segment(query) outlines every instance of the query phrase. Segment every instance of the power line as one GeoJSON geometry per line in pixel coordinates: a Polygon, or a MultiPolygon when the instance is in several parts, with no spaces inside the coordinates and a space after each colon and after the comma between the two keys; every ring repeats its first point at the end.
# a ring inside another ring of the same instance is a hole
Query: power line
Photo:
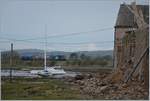
{"type": "MultiPolygon", "coordinates": [[[[68,2],[77,1],[90,1],[91,3],[91,0],[6,0],[9,1],[46,1],[50,2],[59,1],[70,1],[68,2]]],[[[120,0],[92,0],[92,3],[94,1],[98,1],[99,2],[104,1],[108,2],[115,3],[119,1],[120,3],[120,0]]]]}
{"type": "MultiPolygon", "coordinates": [[[[55,35],[47,36],[47,39],[52,38],[57,38],[61,37],[72,36],[77,35],[86,34],[94,32],[106,31],[107,30],[114,29],[111,27],[107,28],[105,28],[94,30],[81,32],[77,32],[65,34],[60,35],[56,34],[55,35]]],[[[9,39],[13,41],[21,41],[34,40],[45,39],[45,37],[38,37],[34,38],[24,39],[17,40],[19,39],[5,38],[8,39],[9,39]]]]}
{"type": "MultiPolygon", "coordinates": [[[[52,36],[47,36],[47,38],[55,38],[62,37],[71,36],[85,34],[94,32],[98,32],[107,30],[114,29],[112,27],[110,28],[105,28],[96,30],[88,31],[80,32],[70,33],[66,34],[58,35],[57,34],[52,36]]],[[[33,40],[44,39],[46,37],[37,37],[39,38],[26,39],[24,40],[33,40]]]]}
{"type": "Polygon", "coordinates": [[[115,41],[97,41],[95,42],[83,42],[71,43],[67,43],[61,42],[63,43],[50,43],[53,44],[65,44],[69,45],[72,44],[70,45],[77,44],[86,44],[95,43],[100,44],[109,43],[113,43],[115,41]]]}
{"type": "Polygon", "coordinates": [[[0,43],[10,43],[10,41],[5,41],[7,40],[3,41],[0,40],[0,43]]]}
{"type": "MultiPolygon", "coordinates": [[[[60,45],[74,45],[87,44],[95,43],[96,44],[103,44],[108,43],[112,43],[115,41],[97,41],[93,42],[78,42],[72,43],[68,42],[70,43],[66,42],[47,42],[47,44],[51,44],[55,45],[59,44],[60,45]]],[[[45,44],[45,42],[39,41],[33,41],[23,40],[25,41],[21,40],[13,40],[14,42],[18,42],[22,41],[20,42],[30,43],[43,44],[45,44]]],[[[0,41],[0,42],[5,43],[10,43],[12,40],[8,39],[5,39],[9,41],[0,41]]]]}
{"type": "MultiPolygon", "coordinates": [[[[91,44],[95,44],[98,45],[108,43],[106,44],[110,43],[114,43],[114,41],[98,41],[96,42],[84,42],[72,43],[68,42],[70,43],[60,42],[47,42],[47,44],[52,45],[56,45],[71,46],[86,45],[93,43],[91,44]]],[[[4,39],[6,41],[0,41],[0,42],[5,43],[11,43],[12,41],[15,42],[31,43],[38,44],[42,44],[42,45],[46,43],[43,41],[34,41],[32,40],[45,39],[45,37],[41,37],[28,39],[16,39],[12,38],[0,37],[0,39],[4,39]]],[[[56,35],[58,34],[51,36],[46,37],[48,38],[53,38],[57,37],[55,38],[62,37],[71,36],[85,34],[95,32],[106,31],[104,30],[114,29],[112,28],[102,28],[104,29],[100,29],[88,31],[74,33],[70,33],[61,35],[56,35]]]]}

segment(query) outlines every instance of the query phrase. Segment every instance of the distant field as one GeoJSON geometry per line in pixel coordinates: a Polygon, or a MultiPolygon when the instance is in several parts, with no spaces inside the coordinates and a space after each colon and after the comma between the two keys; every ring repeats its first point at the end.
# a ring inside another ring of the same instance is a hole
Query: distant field
{"type": "Polygon", "coordinates": [[[86,72],[104,72],[104,71],[106,72],[109,71],[107,72],[112,71],[113,67],[108,67],[94,66],[87,66],[83,67],[82,65],[82,67],[76,66],[70,66],[66,67],[62,67],[66,70],[71,71],[86,72]]]}
{"type": "MultiPolygon", "coordinates": [[[[104,66],[106,67],[98,66],[62,66],[63,69],[69,71],[85,72],[101,72],[106,71],[110,71],[114,68],[111,66],[104,66]]],[[[43,67],[38,67],[24,66],[16,66],[18,67],[13,67],[13,69],[24,70],[28,70],[39,69],[43,69],[43,67]]],[[[1,69],[11,69],[8,67],[3,67],[5,68],[2,67],[1,69]]]]}
{"type": "Polygon", "coordinates": [[[60,80],[48,79],[33,79],[17,78],[19,79],[15,79],[11,82],[7,81],[9,80],[3,80],[2,78],[1,89],[1,99],[4,100],[39,100],[43,99],[48,100],[71,99],[85,99],[84,96],[79,93],[79,91],[71,89],[71,86],[67,84],[60,80]]]}

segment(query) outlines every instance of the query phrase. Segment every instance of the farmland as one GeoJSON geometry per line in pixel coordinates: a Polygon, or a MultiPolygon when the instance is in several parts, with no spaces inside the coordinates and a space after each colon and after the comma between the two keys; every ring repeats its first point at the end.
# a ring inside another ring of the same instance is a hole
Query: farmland
{"type": "Polygon", "coordinates": [[[48,100],[53,99],[51,100],[55,99],[59,100],[60,99],[83,99],[83,95],[80,95],[80,92],[78,90],[72,89],[73,87],[71,85],[67,84],[60,80],[49,79],[43,78],[45,79],[41,79],[21,78],[15,78],[17,79],[13,79],[11,82],[7,79],[2,79],[2,91],[1,89],[2,99],[5,100],[24,100],[31,100],[50,99],[48,100]]]}

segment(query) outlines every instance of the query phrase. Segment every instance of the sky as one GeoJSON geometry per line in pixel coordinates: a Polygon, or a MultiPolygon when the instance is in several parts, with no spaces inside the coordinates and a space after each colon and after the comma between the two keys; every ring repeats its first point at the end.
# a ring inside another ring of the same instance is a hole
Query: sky
{"type": "MultiPolygon", "coordinates": [[[[106,50],[112,50],[114,46],[114,28],[117,17],[118,11],[121,3],[125,2],[129,4],[130,3],[136,0],[0,0],[0,50],[10,50],[10,43],[14,43],[14,49],[44,49],[45,45],[45,35],[47,36],[46,41],[47,39],[47,51],[83,51],[106,50]]],[[[147,4],[149,0],[137,0],[137,4],[147,4]]]]}

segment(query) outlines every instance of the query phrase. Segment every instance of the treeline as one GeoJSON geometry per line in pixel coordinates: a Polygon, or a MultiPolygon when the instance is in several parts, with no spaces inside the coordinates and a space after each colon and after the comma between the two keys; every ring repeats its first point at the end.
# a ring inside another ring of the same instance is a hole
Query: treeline
{"type": "Polygon", "coordinates": [[[71,53],[73,54],[70,54],[70,58],[66,61],[66,65],[70,65],[83,66],[99,65],[104,66],[111,65],[112,61],[112,57],[110,55],[102,56],[103,57],[98,56],[94,58],[89,56],[87,56],[84,54],[79,55],[75,53],[71,53]]]}
{"type": "MultiPolygon", "coordinates": [[[[106,66],[110,65],[111,67],[112,63],[112,56],[108,55],[100,57],[101,56],[93,57],[87,56],[84,54],[71,53],[69,57],[67,59],[61,60],[57,59],[59,60],[52,59],[54,60],[50,59],[52,60],[47,59],[47,65],[50,66],[58,65],[67,66],[91,66],[95,65],[106,66]]],[[[44,62],[44,59],[32,58],[32,61],[31,59],[27,60],[23,60],[21,56],[16,52],[13,52],[13,65],[14,67],[23,66],[30,66],[39,67],[43,66],[44,62]]],[[[3,52],[2,55],[2,59],[1,64],[2,62],[2,67],[9,67],[10,65],[10,52],[3,52]]]]}
{"type": "MultiPolygon", "coordinates": [[[[8,50],[7,52],[2,52],[1,55],[1,67],[10,67],[11,65],[10,63],[11,59],[11,54],[8,50]]],[[[12,65],[14,66],[20,65],[22,63],[20,57],[20,55],[15,51],[14,50],[12,57],[12,65]]]]}

